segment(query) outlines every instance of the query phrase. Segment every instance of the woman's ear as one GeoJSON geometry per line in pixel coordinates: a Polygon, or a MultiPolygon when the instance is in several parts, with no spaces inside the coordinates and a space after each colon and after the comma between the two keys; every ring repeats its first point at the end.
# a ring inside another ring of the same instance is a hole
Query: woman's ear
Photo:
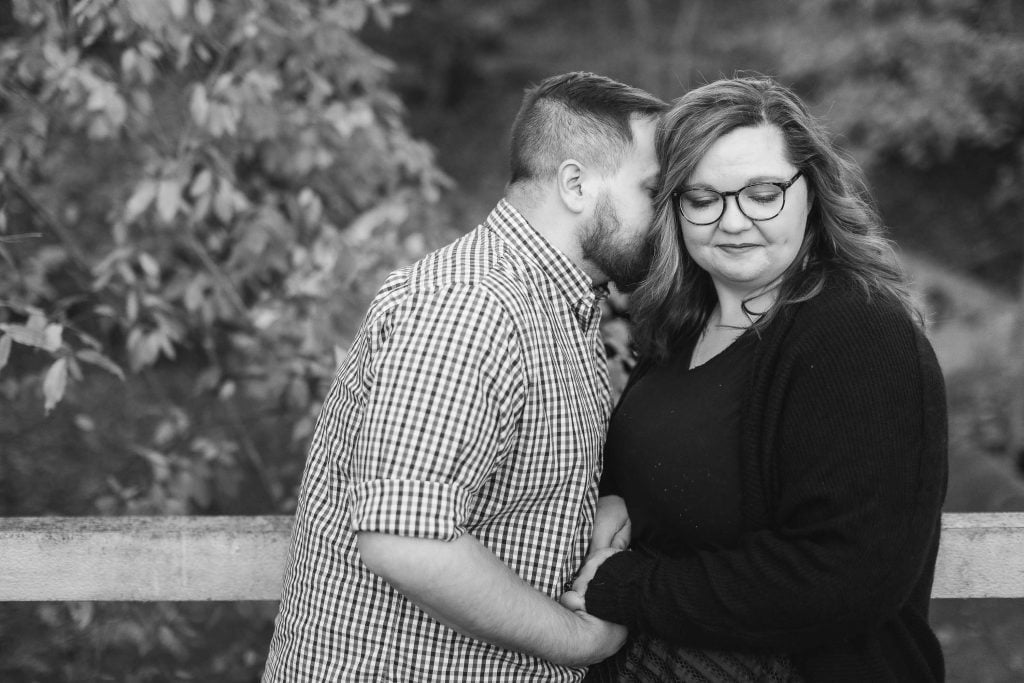
{"type": "Polygon", "coordinates": [[[558,191],[561,200],[568,210],[575,214],[583,213],[586,209],[586,200],[583,188],[583,178],[585,171],[584,166],[579,162],[573,159],[569,159],[562,162],[558,169],[556,178],[558,191]]]}

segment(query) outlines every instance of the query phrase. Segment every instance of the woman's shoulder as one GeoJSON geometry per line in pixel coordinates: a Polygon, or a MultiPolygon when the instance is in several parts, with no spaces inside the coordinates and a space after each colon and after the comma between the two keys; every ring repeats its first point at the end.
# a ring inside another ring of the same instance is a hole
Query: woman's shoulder
{"type": "Polygon", "coordinates": [[[879,386],[918,387],[936,416],[943,414],[945,384],[941,367],[924,330],[904,303],[897,296],[881,291],[871,291],[849,275],[839,275],[828,280],[817,295],[794,308],[791,325],[764,350],[776,363],[804,368],[816,368],[818,376],[832,372],[835,382],[842,373],[855,373],[862,378],[870,378],[879,386]]]}
{"type": "Polygon", "coordinates": [[[877,325],[883,325],[892,330],[905,330],[909,332],[919,327],[907,305],[893,293],[865,284],[849,274],[839,271],[828,273],[819,292],[799,306],[795,316],[805,325],[827,329],[873,327],[877,325]]]}
{"type": "Polygon", "coordinates": [[[877,289],[870,289],[848,274],[837,273],[829,275],[816,295],[793,308],[791,322],[777,339],[781,345],[780,352],[806,354],[817,357],[841,354],[864,359],[887,357],[895,361],[897,357],[908,360],[914,357],[923,358],[931,356],[930,345],[908,307],[896,295],[877,289]]]}

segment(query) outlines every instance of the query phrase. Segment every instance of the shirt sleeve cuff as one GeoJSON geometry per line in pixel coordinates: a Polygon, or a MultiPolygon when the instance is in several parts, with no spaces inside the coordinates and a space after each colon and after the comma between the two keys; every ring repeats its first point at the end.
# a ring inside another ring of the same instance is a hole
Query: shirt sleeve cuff
{"type": "Polygon", "coordinates": [[[585,597],[586,609],[588,613],[601,619],[624,625],[632,629],[636,627],[635,610],[643,598],[642,591],[645,575],[651,560],[631,551],[623,551],[613,555],[603,562],[588,585],[585,597]]]}
{"type": "Polygon", "coordinates": [[[451,541],[467,532],[464,524],[470,504],[470,495],[465,489],[442,482],[414,480],[394,480],[376,479],[355,484],[351,489],[349,499],[350,522],[352,530],[383,533],[411,537],[451,541]]]}
{"type": "Polygon", "coordinates": [[[614,481],[613,481],[608,477],[602,477],[599,483],[599,496],[616,495],[621,495],[619,488],[614,481]]]}

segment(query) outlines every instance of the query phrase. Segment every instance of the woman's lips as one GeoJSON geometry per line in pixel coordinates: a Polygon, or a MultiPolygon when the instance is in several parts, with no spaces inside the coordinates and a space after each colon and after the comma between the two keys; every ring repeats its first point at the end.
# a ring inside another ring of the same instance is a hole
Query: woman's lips
{"type": "Polygon", "coordinates": [[[747,243],[741,243],[739,244],[719,244],[717,247],[729,252],[740,252],[745,251],[759,247],[759,244],[747,243]]]}

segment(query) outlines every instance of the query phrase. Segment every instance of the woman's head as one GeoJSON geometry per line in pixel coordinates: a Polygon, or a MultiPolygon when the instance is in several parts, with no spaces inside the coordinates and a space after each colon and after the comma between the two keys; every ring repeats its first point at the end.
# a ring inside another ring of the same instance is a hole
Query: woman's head
{"type": "Polygon", "coordinates": [[[711,278],[719,298],[730,296],[737,301],[750,301],[761,294],[765,294],[753,308],[762,310],[770,301],[779,281],[804,248],[811,195],[805,173],[790,161],[785,140],[778,127],[770,124],[734,128],[713,142],[684,182],[676,187],[672,204],[687,257],[711,278]]]}
{"type": "Polygon", "coordinates": [[[660,125],[656,148],[663,171],[655,208],[657,255],[649,277],[633,297],[635,337],[643,352],[663,357],[674,340],[701,330],[717,301],[715,283],[736,284],[739,292],[745,277],[751,294],[767,287],[775,294],[773,307],[753,321],[756,327],[765,326],[782,306],[806,299],[820,291],[828,270],[845,269],[869,291],[889,291],[909,305],[891,245],[884,237],[859,168],[834,146],[828,133],[793,92],[767,77],[743,77],[720,80],[695,89],[678,98],[660,125]],[[761,187],[746,190],[745,196],[725,196],[722,216],[702,226],[714,217],[706,204],[732,192],[763,181],[774,184],[781,197],[761,187]],[[759,196],[770,202],[786,201],[777,216],[763,220],[764,208],[758,208],[759,196]],[[689,204],[685,192],[697,189],[689,204]],[[695,214],[689,222],[680,208],[695,214]]]}

